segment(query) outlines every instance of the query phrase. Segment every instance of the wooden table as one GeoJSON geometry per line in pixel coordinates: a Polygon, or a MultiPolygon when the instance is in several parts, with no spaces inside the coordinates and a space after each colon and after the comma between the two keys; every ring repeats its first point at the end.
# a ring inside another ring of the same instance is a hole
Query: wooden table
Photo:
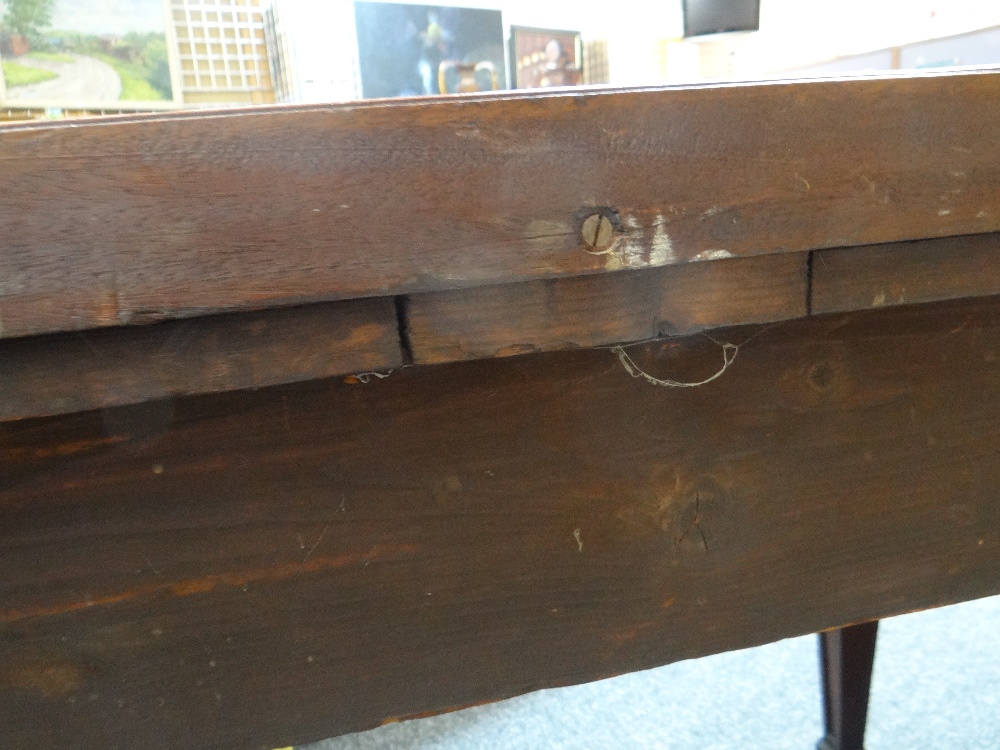
{"type": "Polygon", "coordinates": [[[1000,75],[989,71],[806,82],[518,94],[143,116],[0,127],[0,336],[0,746],[12,748],[277,748],[550,686],[569,684],[1000,592],[1000,301],[1000,123],[1000,75]]]}

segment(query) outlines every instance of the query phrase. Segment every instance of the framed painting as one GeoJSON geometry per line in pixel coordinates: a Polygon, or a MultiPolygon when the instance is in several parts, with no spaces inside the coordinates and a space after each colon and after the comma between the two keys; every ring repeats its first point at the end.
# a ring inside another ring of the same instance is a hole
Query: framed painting
{"type": "Polygon", "coordinates": [[[414,96],[507,88],[502,17],[500,10],[374,2],[355,2],[355,15],[362,94],[364,98],[414,96]]]}
{"type": "Polygon", "coordinates": [[[87,109],[150,109],[173,108],[181,105],[173,30],[165,0],[0,0],[0,105],[21,107],[87,109]]]}
{"type": "Polygon", "coordinates": [[[580,32],[512,26],[509,43],[511,73],[515,88],[532,88],[576,85],[582,82],[582,41],[580,32]]]}

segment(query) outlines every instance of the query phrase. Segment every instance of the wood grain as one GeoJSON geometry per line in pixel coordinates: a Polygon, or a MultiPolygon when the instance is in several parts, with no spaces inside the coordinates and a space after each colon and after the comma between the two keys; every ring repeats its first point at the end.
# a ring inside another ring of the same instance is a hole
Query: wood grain
{"type": "MultiPolygon", "coordinates": [[[[325,380],[238,393],[191,397],[0,426],[0,747],[258,750],[306,742],[411,715],[591,679],[907,611],[1000,592],[1000,462],[999,301],[994,298],[814,317],[775,326],[719,330],[714,338],[743,345],[727,374],[703,388],[661,389],[628,377],[610,351],[586,350],[407,369],[365,386],[325,380]]],[[[720,349],[701,335],[636,347],[635,363],[659,376],[694,381],[718,368],[720,349]]]]}
{"type": "Polygon", "coordinates": [[[1000,250],[1000,234],[995,233],[816,251],[807,270],[807,253],[792,253],[683,264],[678,266],[488,286],[408,296],[400,311],[405,340],[397,340],[399,328],[391,297],[213,316],[141,326],[13,339],[0,344],[0,419],[16,419],[127,404],[168,396],[251,388],[369,370],[391,369],[405,363],[431,364],[549,350],[635,342],[659,336],[684,334],[737,324],[762,323],[803,317],[810,303],[814,314],[1000,293],[1000,279],[994,259],[1000,250]]]}
{"type": "Polygon", "coordinates": [[[412,295],[407,303],[409,340],[415,362],[419,364],[518,354],[533,351],[594,346],[643,340],[669,334],[681,334],[729,325],[769,322],[806,315],[807,279],[807,254],[799,253],[686,264],[679,266],[412,295]]]}
{"type": "Polygon", "coordinates": [[[845,248],[815,252],[812,265],[812,310],[817,313],[866,309],[885,306],[1000,294],[1000,234],[986,234],[897,243],[865,248],[845,248]]]}
{"type": "Polygon", "coordinates": [[[135,403],[172,396],[243,389],[397,367],[403,362],[392,298],[329,303],[255,313],[223,315],[149,325],[23,338],[0,343],[0,420],[58,414],[135,403]]]}
{"type": "Polygon", "coordinates": [[[998,123],[992,107],[1000,93],[1000,74],[975,72],[827,81],[700,86],[636,91],[584,90],[552,94],[146,116],[90,122],[0,126],[0,162],[11,190],[0,209],[0,336],[14,336],[333,299],[409,293],[676,264],[699,258],[754,255],[1000,230],[998,123]],[[599,255],[584,251],[580,225],[596,209],[608,214],[619,230],[611,253],[599,255]]]}

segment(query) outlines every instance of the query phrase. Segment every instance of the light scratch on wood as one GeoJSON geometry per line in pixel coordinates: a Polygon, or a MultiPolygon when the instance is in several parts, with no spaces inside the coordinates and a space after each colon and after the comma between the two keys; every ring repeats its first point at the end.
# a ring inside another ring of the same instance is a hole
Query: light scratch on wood
{"type": "Polygon", "coordinates": [[[149,557],[144,555],[144,559],[148,566],[157,577],[164,578],[163,573],[154,566],[149,557]]]}
{"type": "Polygon", "coordinates": [[[309,549],[304,558],[304,562],[308,560],[311,555],[321,543],[330,526],[329,521],[326,526],[314,545],[309,549]]]}

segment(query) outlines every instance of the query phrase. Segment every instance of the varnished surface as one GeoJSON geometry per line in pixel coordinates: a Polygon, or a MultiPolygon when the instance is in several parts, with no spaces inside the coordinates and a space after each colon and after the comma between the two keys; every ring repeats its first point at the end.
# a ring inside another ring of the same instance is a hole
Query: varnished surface
{"type": "MultiPolygon", "coordinates": [[[[628,377],[610,351],[565,352],[407,369],[365,386],[330,380],[196,398],[0,425],[0,746],[18,748],[273,748],[376,725],[388,719],[599,677],[911,610],[1000,592],[1000,454],[994,449],[1000,434],[1000,303],[995,298],[810,318],[775,326],[717,331],[715,339],[743,345],[726,375],[702,388],[665,389],[628,377]]],[[[697,381],[719,368],[720,348],[700,335],[635,348],[636,364],[661,377],[697,381]]]]}
{"type": "Polygon", "coordinates": [[[403,361],[393,300],[388,298],[330,303],[238,315],[223,315],[151,325],[25,338],[0,343],[0,420],[49,415],[141,402],[171,396],[234,390],[398,367],[403,361]]]}
{"type": "Polygon", "coordinates": [[[387,370],[409,363],[426,364],[521,354],[528,352],[635,342],[658,336],[683,334],[730,325],[781,321],[819,313],[1000,294],[997,258],[1000,234],[988,234],[690,263],[677,266],[516,283],[395,297],[325,303],[94,331],[19,338],[0,343],[0,419],[14,419],[136,403],[161,397],[234,390],[371,370],[387,370]]]}
{"type": "Polygon", "coordinates": [[[638,91],[599,91],[290,109],[153,116],[0,128],[0,162],[9,191],[0,207],[0,336],[14,336],[349,297],[386,295],[676,264],[694,259],[783,252],[1000,230],[1000,154],[994,104],[1000,94],[1000,75],[991,72],[813,82],[729,85],[638,91]],[[608,254],[586,253],[580,238],[581,222],[599,208],[618,226],[617,240],[608,254]]]}
{"type": "Polygon", "coordinates": [[[919,303],[958,298],[1000,294],[1000,234],[987,234],[898,243],[875,247],[827,250],[814,253],[812,268],[812,310],[817,313],[867,309],[891,305],[919,303]]]}
{"type": "Polygon", "coordinates": [[[806,315],[807,287],[807,253],[753,257],[646,270],[503,285],[410,296],[407,307],[409,342],[417,364],[511,355],[533,351],[592,346],[638,341],[664,335],[686,333],[728,325],[769,322],[806,315]]]}

